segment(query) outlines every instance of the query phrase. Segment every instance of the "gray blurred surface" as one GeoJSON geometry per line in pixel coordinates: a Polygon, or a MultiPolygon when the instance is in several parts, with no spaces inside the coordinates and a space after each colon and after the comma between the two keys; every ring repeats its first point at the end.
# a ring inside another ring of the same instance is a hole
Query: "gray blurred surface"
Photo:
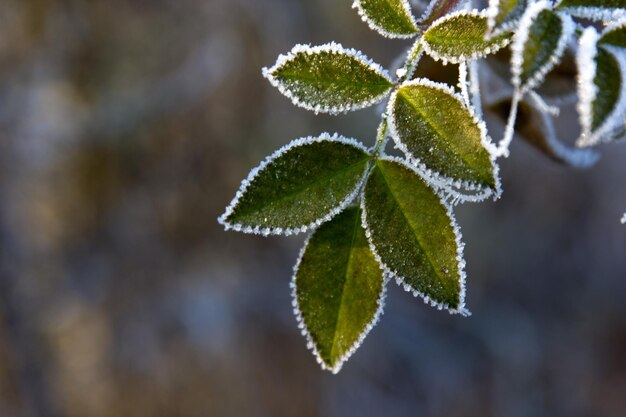
{"type": "MultiPolygon", "coordinates": [[[[626,145],[603,147],[604,159],[592,170],[578,171],[556,165],[520,141],[513,144],[513,156],[502,163],[504,194],[500,202],[461,206],[457,211],[467,245],[468,304],[474,316],[462,318],[438,312],[390,284],[385,315],[337,377],[320,370],[298,330],[291,309],[289,280],[302,238],[263,238],[224,232],[215,221],[249,171],[267,154],[294,138],[333,130],[372,144],[376,126],[375,109],[337,117],[317,116],[292,106],[260,77],[260,69],[296,43],[342,42],[387,65],[408,43],[383,39],[368,30],[347,1],[315,0],[3,0],[0,4],[0,417],[196,416],[372,416],[617,417],[626,415],[626,229],[618,222],[626,207],[626,145]]],[[[560,117],[570,125],[575,115],[568,111],[560,117]]]]}

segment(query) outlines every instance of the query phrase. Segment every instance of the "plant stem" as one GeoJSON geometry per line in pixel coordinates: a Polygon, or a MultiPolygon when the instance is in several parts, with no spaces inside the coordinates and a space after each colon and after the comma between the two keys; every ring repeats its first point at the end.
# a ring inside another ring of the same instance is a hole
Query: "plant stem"
{"type": "Polygon", "coordinates": [[[386,140],[388,127],[387,114],[383,112],[382,119],[377,131],[377,137],[373,152],[374,159],[378,159],[384,148],[386,144],[386,140]]]}

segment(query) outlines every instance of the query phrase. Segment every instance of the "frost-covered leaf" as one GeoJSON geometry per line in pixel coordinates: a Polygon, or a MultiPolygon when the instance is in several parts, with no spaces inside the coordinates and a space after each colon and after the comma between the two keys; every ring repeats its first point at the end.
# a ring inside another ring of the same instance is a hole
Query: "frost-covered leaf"
{"type": "Polygon", "coordinates": [[[383,272],[370,249],[361,221],[361,213],[359,208],[351,207],[317,229],[307,242],[295,270],[293,285],[294,307],[298,320],[309,343],[322,367],[336,373],[357,348],[376,322],[382,312],[384,299],[384,285],[383,272]]]}
{"type": "Polygon", "coordinates": [[[464,4],[464,0],[432,0],[428,5],[426,9],[423,14],[419,20],[419,25],[425,27],[429,27],[433,22],[442,17],[452,12],[464,4]]]}
{"type": "Polygon", "coordinates": [[[457,63],[464,60],[480,58],[495,52],[509,43],[511,34],[503,34],[487,38],[488,26],[486,12],[480,12],[474,11],[462,11],[449,14],[435,21],[422,38],[425,51],[434,58],[449,62],[457,63]]]}
{"type": "MultiPolygon", "coordinates": [[[[604,30],[598,42],[599,45],[609,45],[622,48],[626,48],[626,20],[624,20],[609,26],[604,30]]],[[[626,4],[623,6],[626,7],[626,4]]]]}
{"type": "Polygon", "coordinates": [[[576,17],[584,18],[599,21],[608,21],[621,18],[626,17],[626,5],[623,0],[563,0],[557,3],[557,7],[576,17]]]}
{"type": "MultiPolygon", "coordinates": [[[[566,145],[558,139],[556,130],[551,116],[547,112],[540,110],[541,104],[535,102],[535,95],[531,94],[530,98],[519,103],[518,114],[515,126],[515,132],[530,144],[549,158],[556,162],[579,168],[586,168],[595,164],[599,158],[599,154],[595,150],[587,148],[583,149],[571,147],[566,145]]],[[[510,109],[511,97],[490,105],[489,109],[506,122],[510,109]]]]}
{"type": "Polygon", "coordinates": [[[362,19],[374,30],[386,37],[393,38],[408,38],[413,36],[418,33],[414,17],[411,11],[411,7],[407,0],[355,0],[352,7],[357,9],[362,19]]]}
{"type": "Polygon", "coordinates": [[[553,6],[548,2],[542,0],[530,5],[519,22],[519,26],[515,34],[511,48],[512,52],[511,64],[512,80],[514,86],[524,92],[538,86],[544,79],[546,74],[558,63],[564,52],[568,41],[575,29],[575,24],[569,15],[554,12],[549,9],[553,6]]]}
{"type": "Polygon", "coordinates": [[[464,261],[462,256],[463,246],[460,240],[460,231],[455,222],[451,209],[442,202],[439,197],[422,179],[419,175],[399,160],[379,159],[372,170],[366,184],[363,201],[364,217],[368,238],[374,252],[383,265],[384,269],[409,291],[424,298],[427,303],[458,313],[467,313],[464,306],[465,290],[465,282],[464,261]]]}
{"type": "Polygon", "coordinates": [[[620,50],[611,52],[615,47],[608,45],[599,48],[597,44],[599,36],[594,27],[589,27],[583,33],[580,39],[577,58],[578,74],[578,95],[579,99],[577,108],[579,113],[582,127],[582,132],[577,144],[581,146],[591,146],[606,138],[614,128],[623,121],[626,101],[626,91],[624,79],[624,70],[626,66],[626,58],[620,50]]]}
{"type": "Polygon", "coordinates": [[[236,196],[219,220],[226,228],[248,233],[273,234],[290,234],[304,232],[328,220],[341,211],[355,198],[363,180],[371,157],[366,150],[359,142],[336,135],[323,134],[319,137],[311,137],[296,140],[269,157],[250,173],[249,177],[244,181],[236,196]]]}
{"type": "Polygon", "coordinates": [[[513,28],[516,22],[520,19],[528,4],[528,0],[490,0],[487,13],[489,33],[493,33],[495,31],[501,31],[513,28]]]}
{"type": "Polygon", "coordinates": [[[469,190],[481,190],[484,198],[497,192],[499,186],[494,161],[487,148],[489,144],[485,127],[463,103],[450,87],[423,79],[419,79],[403,84],[393,95],[389,103],[390,125],[391,134],[396,144],[426,176],[437,186],[463,188],[469,190]]]}
{"type": "Polygon", "coordinates": [[[390,77],[384,69],[354,49],[345,49],[340,44],[330,43],[320,46],[296,45],[288,55],[280,55],[274,67],[262,69],[264,76],[296,105],[316,112],[336,114],[368,107],[383,99],[394,85],[390,77]]]}

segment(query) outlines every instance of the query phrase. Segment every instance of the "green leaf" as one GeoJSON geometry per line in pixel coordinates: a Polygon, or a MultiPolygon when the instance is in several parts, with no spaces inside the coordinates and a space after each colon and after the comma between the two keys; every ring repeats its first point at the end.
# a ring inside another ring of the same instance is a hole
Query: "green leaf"
{"type": "Polygon", "coordinates": [[[368,107],[383,99],[393,87],[393,82],[385,70],[354,49],[345,49],[340,44],[331,43],[319,46],[296,45],[289,54],[280,56],[273,68],[263,68],[264,76],[297,106],[320,113],[336,114],[368,107]]]}
{"type": "Polygon", "coordinates": [[[322,367],[336,373],[357,348],[376,322],[382,312],[384,297],[384,287],[383,272],[371,252],[361,221],[361,214],[359,208],[351,207],[316,230],[306,244],[296,268],[294,277],[293,288],[295,311],[299,322],[303,324],[303,330],[322,367]]]}
{"type": "Polygon", "coordinates": [[[427,303],[453,312],[468,313],[464,308],[465,284],[464,261],[462,257],[463,246],[460,240],[460,233],[454,221],[451,209],[445,205],[430,187],[413,171],[398,160],[381,159],[376,162],[367,181],[363,198],[364,215],[369,240],[386,271],[409,291],[424,298],[427,303]]]}
{"type": "Polygon", "coordinates": [[[575,29],[575,23],[569,15],[555,13],[550,10],[551,4],[546,1],[539,1],[529,6],[519,23],[511,48],[512,52],[511,69],[513,76],[512,83],[523,93],[538,86],[544,79],[547,73],[560,61],[569,40],[575,29]]]}
{"type": "Polygon", "coordinates": [[[583,18],[599,21],[608,21],[615,20],[626,17],[626,12],[624,0],[562,0],[555,7],[562,9],[573,16],[583,18]]]}
{"type": "Polygon", "coordinates": [[[582,132],[577,144],[581,146],[590,146],[609,138],[612,132],[623,120],[626,102],[626,87],[624,83],[624,68],[626,68],[626,58],[620,49],[610,45],[602,47],[596,46],[599,36],[593,27],[589,27],[583,33],[580,39],[577,58],[578,74],[578,110],[581,120],[582,132]]]}
{"type": "Polygon", "coordinates": [[[236,196],[219,220],[228,229],[265,235],[274,234],[290,234],[304,232],[325,222],[340,212],[355,198],[363,180],[371,157],[361,143],[335,135],[324,134],[316,138],[305,138],[294,141],[268,158],[258,167],[254,169],[243,183],[236,196]]]}
{"type": "Polygon", "coordinates": [[[526,9],[528,2],[527,0],[490,0],[487,14],[489,31],[491,32],[495,30],[505,30],[511,28],[521,17],[526,9]]]}
{"type": "Polygon", "coordinates": [[[487,150],[488,140],[485,125],[478,121],[451,88],[423,79],[417,79],[402,85],[389,102],[390,128],[392,136],[398,147],[436,184],[444,184],[451,186],[462,187],[468,190],[481,190],[484,198],[498,192],[499,185],[492,156],[487,150]]]}
{"type": "Polygon", "coordinates": [[[488,26],[486,12],[478,12],[474,10],[470,12],[462,11],[449,14],[438,20],[425,32],[422,41],[426,52],[435,59],[456,63],[466,60],[480,58],[495,52],[509,43],[510,39],[510,33],[502,34],[487,38],[488,26]]]}
{"type": "Polygon", "coordinates": [[[599,45],[609,45],[622,48],[626,48],[626,21],[622,21],[608,27],[603,33],[598,42],[599,45]]]}
{"type": "Polygon", "coordinates": [[[374,30],[386,37],[393,38],[408,38],[414,36],[418,31],[410,6],[407,0],[355,0],[352,7],[357,9],[362,19],[374,30]]]}

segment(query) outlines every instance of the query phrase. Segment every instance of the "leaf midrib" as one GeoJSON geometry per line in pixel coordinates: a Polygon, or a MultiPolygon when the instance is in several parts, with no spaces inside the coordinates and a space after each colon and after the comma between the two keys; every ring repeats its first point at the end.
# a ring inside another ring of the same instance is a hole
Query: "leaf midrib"
{"type": "Polygon", "coordinates": [[[336,348],[338,348],[337,343],[337,330],[339,321],[342,314],[343,309],[347,283],[348,283],[348,272],[350,268],[352,261],[354,250],[354,244],[358,230],[359,221],[360,217],[360,214],[357,210],[357,214],[355,220],[352,237],[350,245],[345,268],[343,274],[344,279],[341,291],[341,295],[339,307],[335,320],[333,327],[333,338],[331,346],[330,356],[331,362],[334,362],[334,357],[336,348]]]}
{"type": "Polygon", "coordinates": [[[428,261],[432,269],[437,277],[443,282],[447,282],[446,277],[443,277],[439,272],[428,252],[429,251],[424,250],[424,247],[420,240],[420,239],[412,225],[409,221],[404,212],[404,206],[396,196],[389,184],[389,182],[385,174],[384,169],[381,169],[380,165],[377,165],[378,170],[379,170],[387,188],[394,201],[398,206],[405,222],[413,233],[412,234],[415,240],[428,261]]]}
{"type": "Polygon", "coordinates": [[[454,142],[450,141],[430,120],[423,111],[420,110],[417,105],[406,93],[400,92],[400,94],[422,117],[428,124],[438,135],[438,136],[444,140],[455,153],[461,157],[467,167],[473,171],[474,169],[471,164],[468,160],[466,155],[456,146],[454,142]]]}
{"type": "MultiPolygon", "coordinates": [[[[411,32],[396,32],[402,34],[413,34],[418,32],[412,20],[404,13],[399,12],[389,0],[384,1],[389,7],[392,12],[391,13],[392,17],[399,20],[403,20],[401,31],[407,29],[403,26],[408,23],[411,29],[411,32]]],[[[379,21],[382,19],[376,19],[379,21]]],[[[388,30],[386,29],[383,27],[384,30],[388,30]]]]}
{"type": "Polygon", "coordinates": [[[301,75],[307,73],[304,73],[293,71],[285,71],[281,73],[277,71],[276,75],[290,81],[300,81],[309,82],[312,84],[320,84],[324,86],[331,85],[338,85],[343,87],[347,86],[350,87],[366,85],[379,87],[383,86],[390,90],[394,83],[391,82],[383,75],[370,69],[369,67],[364,67],[378,76],[381,81],[379,82],[368,82],[360,83],[344,81],[340,81],[339,79],[331,78],[318,78],[320,77],[301,75]]]}

